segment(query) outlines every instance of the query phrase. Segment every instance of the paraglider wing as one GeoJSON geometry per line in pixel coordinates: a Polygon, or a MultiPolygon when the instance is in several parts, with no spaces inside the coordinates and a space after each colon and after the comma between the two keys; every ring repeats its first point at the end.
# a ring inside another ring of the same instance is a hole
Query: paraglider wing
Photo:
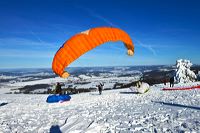
{"type": "Polygon", "coordinates": [[[85,31],[75,35],[65,42],[62,47],[58,50],[54,57],[52,65],[52,68],[55,73],[61,77],[65,78],[69,76],[69,74],[68,73],[64,71],[65,67],[67,66],[82,55],[88,51],[104,43],[111,41],[115,42],[116,41],[122,41],[125,45],[128,50],[128,55],[132,56],[134,53],[134,46],[131,39],[127,33],[122,30],[118,28],[108,27],[101,27],[97,28],[93,28],[89,30],[85,31]]]}

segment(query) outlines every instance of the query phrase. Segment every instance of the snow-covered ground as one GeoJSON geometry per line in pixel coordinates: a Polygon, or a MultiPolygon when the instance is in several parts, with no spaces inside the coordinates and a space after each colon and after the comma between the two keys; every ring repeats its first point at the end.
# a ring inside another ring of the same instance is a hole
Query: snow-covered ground
{"type": "MultiPolygon", "coordinates": [[[[50,104],[46,103],[46,99],[48,95],[35,95],[13,94],[0,94],[0,132],[6,133],[17,132],[21,133],[24,132],[37,132],[41,133],[46,132],[62,132],[66,133],[83,132],[94,133],[103,132],[118,132],[122,133],[141,132],[153,132],[157,133],[164,132],[200,132],[200,90],[176,91],[160,91],[165,85],[157,85],[151,86],[150,91],[144,94],[135,94],[130,91],[130,89],[123,89],[104,91],[102,95],[98,95],[98,92],[83,93],[70,96],[73,98],[69,102],[50,104]]],[[[177,86],[184,86],[200,84],[200,81],[195,83],[176,85],[177,86]]]]}

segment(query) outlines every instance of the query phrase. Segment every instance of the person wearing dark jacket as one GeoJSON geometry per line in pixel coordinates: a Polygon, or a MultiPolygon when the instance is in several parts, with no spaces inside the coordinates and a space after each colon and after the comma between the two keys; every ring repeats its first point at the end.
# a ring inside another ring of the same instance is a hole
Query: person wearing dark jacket
{"type": "Polygon", "coordinates": [[[165,86],[167,82],[167,78],[164,78],[163,81],[163,82],[165,86]]]}
{"type": "Polygon", "coordinates": [[[174,77],[171,77],[170,80],[170,87],[174,87],[174,77]]]}
{"type": "Polygon", "coordinates": [[[100,96],[102,93],[103,88],[104,84],[100,83],[101,84],[97,85],[100,96]]]}
{"type": "Polygon", "coordinates": [[[60,94],[61,95],[62,94],[62,90],[61,85],[58,81],[55,89],[55,94],[60,94]]]}

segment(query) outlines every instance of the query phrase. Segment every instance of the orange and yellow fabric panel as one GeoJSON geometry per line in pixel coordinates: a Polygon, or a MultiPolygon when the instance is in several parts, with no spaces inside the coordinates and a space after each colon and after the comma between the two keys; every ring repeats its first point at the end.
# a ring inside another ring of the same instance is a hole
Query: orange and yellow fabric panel
{"type": "Polygon", "coordinates": [[[123,42],[128,50],[128,55],[132,56],[134,53],[134,46],[132,41],[129,35],[124,31],[118,28],[108,27],[100,27],[96,28],[93,28],[83,32],[77,34],[73,36],[63,44],[63,45],[57,52],[54,57],[52,64],[52,69],[55,73],[61,77],[65,78],[69,76],[69,73],[68,73],[64,71],[67,66],[78,58],[85,53],[104,43],[112,41],[112,42],[121,41],[123,42]]]}

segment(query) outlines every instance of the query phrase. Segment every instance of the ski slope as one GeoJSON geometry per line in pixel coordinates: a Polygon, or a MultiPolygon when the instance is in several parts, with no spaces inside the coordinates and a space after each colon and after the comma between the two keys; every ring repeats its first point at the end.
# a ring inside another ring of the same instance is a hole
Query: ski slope
{"type": "MultiPolygon", "coordinates": [[[[71,101],[62,103],[56,103],[50,104],[45,102],[48,95],[36,95],[14,94],[0,94],[0,132],[7,133],[18,132],[22,133],[24,132],[35,133],[52,132],[75,133],[83,132],[87,133],[126,132],[130,133],[133,132],[179,132],[185,131],[186,132],[200,132],[200,90],[172,91],[162,91],[163,86],[162,84],[151,86],[150,91],[144,94],[135,94],[128,89],[123,89],[104,91],[102,95],[98,95],[98,92],[83,93],[71,96],[71,101]]],[[[200,84],[200,82],[195,83],[176,85],[177,86],[195,85],[200,84]]]]}

